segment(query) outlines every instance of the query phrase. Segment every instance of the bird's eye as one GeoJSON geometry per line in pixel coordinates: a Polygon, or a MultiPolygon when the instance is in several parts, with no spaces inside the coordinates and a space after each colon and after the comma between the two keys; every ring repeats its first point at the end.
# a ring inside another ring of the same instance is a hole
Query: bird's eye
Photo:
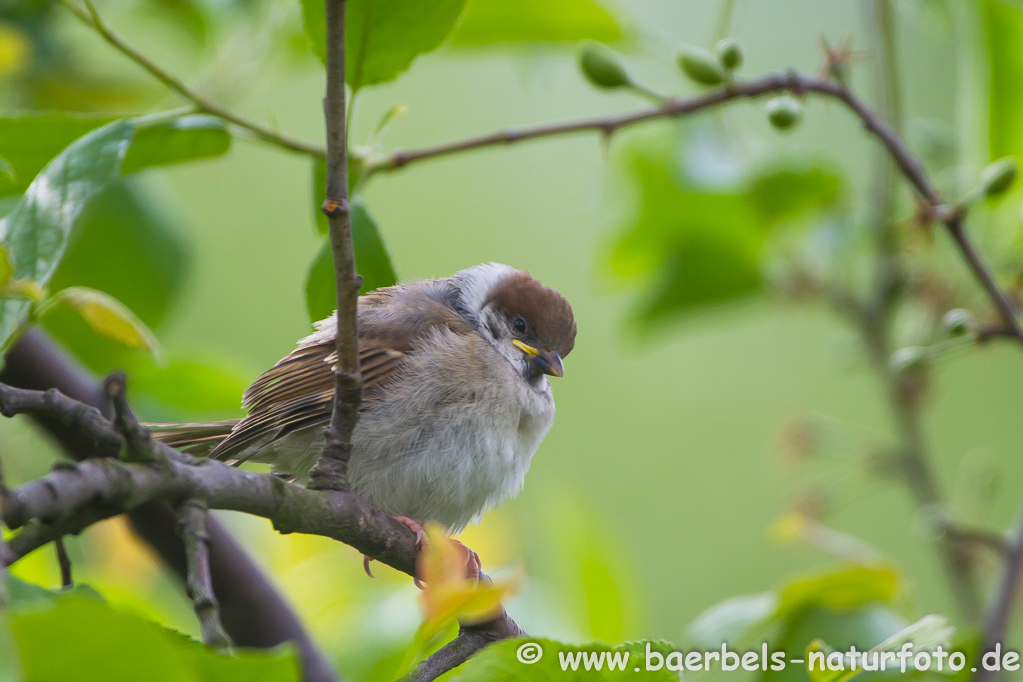
{"type": "Polygon", "coordinates": [[[526,321],[520,316],[516,316],[513,321],[513,326],[516,332],[523,334],[526,332],[527,326],[526,321]]]}

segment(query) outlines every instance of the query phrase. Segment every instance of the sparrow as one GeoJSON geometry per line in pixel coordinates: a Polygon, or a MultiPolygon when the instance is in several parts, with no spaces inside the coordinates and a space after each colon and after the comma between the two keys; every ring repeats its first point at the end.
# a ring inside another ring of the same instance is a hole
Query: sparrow
{"type": "MultiPolygon", "coordinates": [[[[555,420],[555,405],[548,377],[563,376],[563,360],[573,349],[577,329],[571,307],[565,298],[524,271],[491,262],[463,270],[448,278],[405,283],[364,294],[358,299],[358,337],[363,389],[360,417],[353,434],[348,473],[353,490],[421,535],[422,523],[435,521],[454,535],[521,490],[531,459],[555,420]]],[[[248,461],[269,463],[276,473],[305,482],[323,447],[323,432],[331,417],[334,387],[336,315],[316,323],[314,333],[298,342],[298,347],[257,379],[242,396],[245,418],[218,422],[151,425],[153,435],[168,445],[236,464],[248,461]]]]}

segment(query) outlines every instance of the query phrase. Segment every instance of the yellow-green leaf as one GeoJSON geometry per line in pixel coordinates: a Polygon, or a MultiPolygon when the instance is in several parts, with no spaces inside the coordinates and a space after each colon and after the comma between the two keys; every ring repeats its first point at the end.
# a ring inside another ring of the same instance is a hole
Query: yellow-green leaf
{"type": "Polygon", "coordinates": [[[13,271],[13,263],[9,252],[6,246],[0,243],[0,286],[6,286],[10,281],[13,271]]]}
{"type": "MultiPolygon", "coordinates": [[[[871,668],[876,670],[879,666],[873,657],[880,659],[885,652],[898,652],[906,645],[910,645],[909,650],[912,655],[906,662],[907,670],[915,669],[914,660],[918,653],[934,654],[939,648],[946,652],[950,650],[955,629],[950,625],[946,617],[938,614],[930,614],[901,630],[871,649],[856,656],[855,661],[850,654],[837,651],[818,638],[810,643],[805,652],[807,672],[812,682],[846,682],[863,671],[863,657],[868,657],[871,668]]],[[[937,672],[951,676],[955,672],[945,664],[941,670],[931,667],[937,672]]],[[[898,667],[901,672],[901,662],[898,667]]]]}
{"type": "Polygon", "coordinates": [[[94,331],[127,347],[149,350],[157,359],[163,357],[163,351],[150,329],[133,313],[119,301],[102,292],[85,287],[70,287],[57,293],[54,298],[56,302],[63,304],[78,312],[94,331]]]}
{"type": "Polygon", "coordinates": [[[420,573],[425,583],[422,595],[425,617],[416,635],[411,654],[415,657],[422,651],[452,622],[475,623],[482,622],[497,615],[503,600],[515,590],[517,580],[489,583],[477,582],[466,577],[465,550],[447,536],[443,529],[433,524],[429,524],[425,527],[427,538],[421,558],[420,573]]]}

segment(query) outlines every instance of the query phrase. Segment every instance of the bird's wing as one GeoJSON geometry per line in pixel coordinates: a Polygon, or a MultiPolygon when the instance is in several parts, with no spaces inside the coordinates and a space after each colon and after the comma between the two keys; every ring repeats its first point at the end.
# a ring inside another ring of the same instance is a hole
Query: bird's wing
{"type": "MultiPolygon", "coordinates": [[[[299,347],[258,378],[243,395],[243,406],[250,412],[211,453],[211,457],[222,459],[244,459],[263,446],[296,430],[328,423],[333,405],[334,375],[337,359],[334,338],[314,338],[299,347]]],[[[417,339],[431,329],[441,326],[463,334],[476,332],[472,326],[436,296],[402,287],[393,287],[363,295],[359,301],[359,352],[363,386],[364,409],[386,396],[388,385],[401,374],[407,356],[415,352],[417,339]]]]}

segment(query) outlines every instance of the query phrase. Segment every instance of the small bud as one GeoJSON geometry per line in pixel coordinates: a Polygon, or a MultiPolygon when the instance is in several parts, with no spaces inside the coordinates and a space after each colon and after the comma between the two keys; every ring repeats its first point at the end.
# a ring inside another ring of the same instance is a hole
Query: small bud
{"type": "Polygon", "coordinates": [[[1005,157],[990,164],[981,172],[981,186],[986,197],[994,197],[1004,193],[1011,187],[1017,175],[1018,167],[1016,160],[1010,157],[1005,157]]]}
{"type": "Polygon", "coordinates": [[[605,46],[598,43],[587,41],[579,53],[578,60],[579,68],[588,81],[596,87],[612,89],[628,86],[631,82],[617,54],[605,46]]]}
{"type": "Polygon", "coordinates": [[[733,38],[727,38],[718,42],[715,48],[720,64],[726,69],[730,71],[737,69],[742,65],[744,55],[741,45],[737,39],[733,38]]]}
{"type": "Polygon", "coordinates": [[[917,371],[923,369],[926,364],[927,354],[925,349],[918,346],[908,346],[897,350],[891,355],[889,362],[891,368],[895,371],[900,373],[908,371],[917,371]]]}
{"type": "Polygon", "coordinates": [[[686,76],[695,82],[710,86],[719,85],[725,81],[725,73],[715,56],[706,50],[694,47],[687,47],[678,54],[678,66],[686,76]]]}
{"type": "Polygon", "coordinates": [[[767,103],[766,107],[769,120],[772,126],[780,130],[787,130],[792,128],[800,122],[802,115],[802,109],[800,103],[794,98],[787,95],[783,95],[774,98],[767,103]]]}
{"type": "Polygon", "coordinates": [[[942,317],[942,326],[948,335],[954,337],[960,337],[971,333],[975,327],[975,321],[973,316],[968,310],[962,309],[951,309],[942,317]]]}

